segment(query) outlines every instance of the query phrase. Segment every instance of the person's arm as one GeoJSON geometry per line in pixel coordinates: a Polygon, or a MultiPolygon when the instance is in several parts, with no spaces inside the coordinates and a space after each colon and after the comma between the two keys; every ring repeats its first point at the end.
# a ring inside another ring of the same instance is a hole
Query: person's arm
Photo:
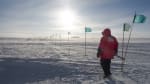
{"type": "Polygon", "coordinates": [[[101,44],[102,46],[102,38],[101,38],[97,51],[97,58],[99,58],[101,53],[102,53],[101,44]]]}
{"type": "Polygon", "coordinates": [[[101,52],[101,48],[98,48],[97,51],[97,59],[99,57],[101,52]]]}

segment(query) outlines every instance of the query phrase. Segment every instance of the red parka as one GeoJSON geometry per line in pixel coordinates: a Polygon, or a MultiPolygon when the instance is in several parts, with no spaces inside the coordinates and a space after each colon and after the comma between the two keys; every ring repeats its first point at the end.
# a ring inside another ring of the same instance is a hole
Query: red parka
{"type": "Polygon", "coordinates": [[[117,54],[118,48],[118,43],[117,39],[113,36],[111,34],[110,28],[109,30],[108,28],[106,29],[102,32],[103,36],[100,41],[98,49],[98,57],[100,57],[102,59],[111,59],[117,54]]]}

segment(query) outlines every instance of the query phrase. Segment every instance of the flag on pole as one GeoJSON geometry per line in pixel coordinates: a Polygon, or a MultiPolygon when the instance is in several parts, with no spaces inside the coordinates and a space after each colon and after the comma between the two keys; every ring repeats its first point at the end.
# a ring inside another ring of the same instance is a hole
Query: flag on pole
{"type": "Polygon", "coordinates": [[[143,15],[137,15],[135,14],[134,16],[133,23],[144,23],[146,19],[147,18],[143,15]]]}
{"type": "Polygon", "coordinates": [[[92,32],[92,29],[89,27],[85,27],[85,32],[92,32]]]}
{"type": "Polygon", "coordinates": [[[132,26],[128,23],[124,23],[123,27],[123,31],[129,31],[129,30],[131,27],[132,26]]]}

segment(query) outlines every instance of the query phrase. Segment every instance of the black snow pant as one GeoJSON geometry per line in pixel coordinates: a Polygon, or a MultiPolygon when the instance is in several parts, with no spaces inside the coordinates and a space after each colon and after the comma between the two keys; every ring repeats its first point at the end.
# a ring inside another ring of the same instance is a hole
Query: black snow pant
{"type": "Polygon", "coordinates": [[[111,75],[110,69],[111,59],[102,59],[101,58],[100,63],[104,72],[104,75],[107,76],[111,75]]]}

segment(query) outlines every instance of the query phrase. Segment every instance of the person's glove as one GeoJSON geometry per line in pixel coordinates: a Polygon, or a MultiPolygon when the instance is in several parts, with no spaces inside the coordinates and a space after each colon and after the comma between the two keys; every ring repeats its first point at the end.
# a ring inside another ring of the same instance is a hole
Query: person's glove
{"type": "Polygon", "coordinates": [[[115,52],[115,56],[118,56],[118,49],[116,49],[115,52]]]}
{"type": "Polygon", "coordinates": [[[97,58],[99,58],[99,51],[97,54],[97,58]]]}
{"type": "Polygon", "coordinates": [[[98,47],[97,53],[97,57],[98,59],[101,52],[101,49],[99,48],[98,47]]]}

